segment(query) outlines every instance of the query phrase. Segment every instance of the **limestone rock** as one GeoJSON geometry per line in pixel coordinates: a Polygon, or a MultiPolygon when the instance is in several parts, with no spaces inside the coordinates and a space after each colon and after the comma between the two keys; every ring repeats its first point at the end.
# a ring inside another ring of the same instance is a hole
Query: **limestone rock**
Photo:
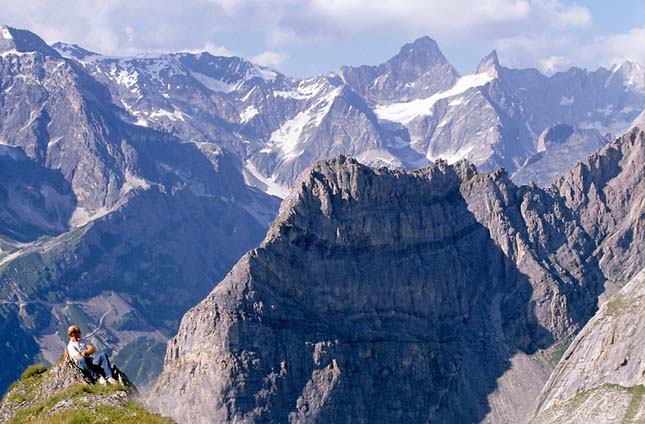
{"type": "Polygon", "coordinates": [[[638,274],[621,290],[600,308],[598,312],[574,340],[550,378],[542,393],[533,423],[554,423],[565,422],[573,424],[582,423],[592,424],[609,422],[640,423],[645,421],[645,269],[638,274]]]}

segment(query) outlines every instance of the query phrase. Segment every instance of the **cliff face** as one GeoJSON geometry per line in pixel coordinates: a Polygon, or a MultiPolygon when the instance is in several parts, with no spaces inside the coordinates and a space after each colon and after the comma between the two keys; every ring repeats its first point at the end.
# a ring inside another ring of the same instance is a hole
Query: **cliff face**
{"type": "Polygon", "coordinates": [[[645,351],[643,347],[645,336],[645,269],[639,273],[620,291],[599,309],[596,315],[579,334],[567,351],[542,392],[537,413],[532,423],[557,423],[565,421],[571,423],[590,423],[613,422],[637,423],[645,421],[645,351]]]}
{"type": "MultiPolygon", "coordinates": [[[[206,299],[185,315],[176,337],[168,345],[164,368],[153,393],[155,407],[182,422],[431,422],[522,421],[551,369],[526,356],[570,338],[593,315],[605,278],[599,265],[605,252],[597,246],[611,237],[609,231],[598,235],[589,224],[591,210],[571,201],[591,197],[582,189],[576,195],[562,196],[563,187],[582,187],[587,181],[572,171],[557,186],[545,191],[535,186],[516,187],[503,171],[483,175],[463,161],[451,167],[441,161],[428,168],[412,172],[371,169],[343,156],[316,164],[306,172],[282,206],[261,247],[248,253],[206,299]],[[515,380],[523,390],[510,390],[515,380]]],[[[608,147],[627,157],[643,145],[643,134],[632,133],[608,147]]],[[[612,221],[616,227],[625,226],[627,215],[607,209],[599,221],[612,221]]],[[[604,170],[629,183],[638,179],[633,169],[604,170]]],[[[613,203],[618,193],[606,192],[604,200],[613,203]]],[[[610,168],[616,163],[600,158],[603,167],[610,168]]]]}
{"type": "Polygon", "coordinates": [[[577,165],[554,185],[565,200],[567,205],[578,217],[586,232],[596,240],[600,250],[598,254],[603,272],[611,282],[624,283],[645,266],[645,191],[642,186],[645,178],[645,132],[635,129],[593,155],[588,160],[577,165]]]}

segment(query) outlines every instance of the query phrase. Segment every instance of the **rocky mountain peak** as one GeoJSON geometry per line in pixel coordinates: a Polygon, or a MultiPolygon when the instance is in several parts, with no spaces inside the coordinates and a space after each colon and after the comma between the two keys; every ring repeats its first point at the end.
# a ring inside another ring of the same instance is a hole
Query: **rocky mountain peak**
{"type": "Polygon", "coordinates": [[[475,73],[477,74],[484,73],[488,73],[497,76],[501,67],[496,50],[492,50],[491,53],[483,58],[477,68],[475,73]]]}
{"type": "Polygon", "coordinates": [[[645,69],[640,64],[627,60],[618,65],[614,66],[612,71],[614,75],[620,75],[624,87],[641,90],[645,90],[645,69]]]}
{"type": "Polygon", "coordinates": [[[57,42],[52,45],[52,49],[53,48],[63,56],[68,58],[72,58],[81,61],[83,61],[91,57],[100,56],[100,54],[83,48],[76,44],[69,44],[61,42],[57,42]]]}
{"type": "Polygon", "coordinates": [[[203,52],[197,54],[181,53],[177,55],[180,62],[190,70],[225,83],[233,83],[254,78],[260,78],[266,81],[273,81],[280,75],[273,70],[256,65],[242,58],[233,56],[215,56],[207,52],[203,52]]]}
{"type": "Polygon", "coordinates": [[[425,36],[403,46],[397,55],[377,66],[341,67],[340,76],[346,84],[372,102],[378,104],[386,104],[395,101],[407,101],[418,98],[428,97],[435,93],[452,87],[459,77],[459,73],[448,61],[440,50],[436,42],[429,37],[425,36]]]}
{"type": "Polygon", "coordinates": [[[18,29],[5,25],[0,25],[0,53],[7,53],[11,52],[20,53],[26,53],[35,52],[40,53],[46,56],[50,56],[60,58],[59,53],[46,44],[40,37],[30,31],[18,29]]]}
{"type": "Polygon", "coordinates": [[[435,40],[425,35],[411,43],[405,44],[400,50],[398,54],[387,62],[393,65],[399,67],[406,65],[411,65],[423,69],[427,69],[439,65],[447,64],[448,62],[435,40]]]}

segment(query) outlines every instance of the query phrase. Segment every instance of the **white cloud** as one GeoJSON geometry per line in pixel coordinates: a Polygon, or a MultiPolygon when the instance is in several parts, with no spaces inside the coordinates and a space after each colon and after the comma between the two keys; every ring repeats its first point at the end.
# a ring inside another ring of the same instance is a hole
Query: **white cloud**
{"type": "Polygon", "coordinates": [[[563,71],[573,66],[595,69],[600,66],[608,67],[628,60],[636,63],[645,64],[645,27],[638,27],[625,32],[597,38],[590,40],[581,40],[562,34],[558,35],[548,34],[538,37],[521,36],[504,38],[496,41],[495,45],[504,64],[514,67],[536,67],[546,74],[551,74],[558,71],[563,71]]]}
{"type": "Polygon", "coordinates": [[[196,53],[203,52],[207,52],[215,56],[226,56],[228,57],[232,56],[236,56],[236,54],[227,48],[223,46],[217,45],[211,41],[205,43],[202,47],[192,51],[192,52],[196,53]]]}
{"type": "Polygon", "coordinates": [[[586,45],[582,52],[584,56],[581,59],[589,63],[599,63],[605,65],[610,65],[620,63],[627,60],[643,64],[645,64],[645,27],[637,27],[625,33],[616,34],[596,39],[591,45],[586,45]]]}
{"type": "Polygon", "coordinates": [[[550,74],[572,65],[594,67],[628,59],[645,64],[645,27],[592,40],[581,41],[580,31],[590,28],[593,22],[590,10],[569,0],[224,0],[112,0],[108,1],[40,0],[3,0],[0,10],[0,22],[32,30],[51,43],[59,40],[78,44],[91,50],[112,55],[127,55],[168,51],[206,51],[218,55],[235,55],[219,41],[218,34],[239,32],[241,38],[251,35],[237,43],[258,63],[270,66],[279,66],[288,58],[298,60],[292,53],[288,56],[284,52],[294,45],[318,41],[350,43],[352,37],[391,36],[411,40],[422,35],[430,35],[442,45],[463,46],[477,45],[497,48],[504,64],[521,67],[532,66],[550,74]]]}
{"type": "Polygon", "coordinates": [[[287,57],[283,54],[271,51],[266,51],[250,58],[249,58],[252,62],[262,66],[273,67],[278,69],[287,57]]]}
{"type": "Polygon", "coordinates": [[[545,73],[550,74],[570,68],[572,64],[570,59],[560,56],[550,56],[546,58],[539,60],[540,67],[545,73]]]}
{"type": "Polygon", "coordinates": [[[227,28],[250,28],[265,34],[267,42],[272,45],[323,37],[345,37],[367,31],[379,31],[431,36],[440,39],[463,39],[475,34],[496,34],[500,32],[526,30],[527,26],[548,29],[573,27],[590,24],[591,16],[588,10],[578,5],[566,5],[560,0],[385,0],[371,2],[356,0],[186,0],[179,2],[168,0],[137,0],[85,1],[59,0],[54,3],[46,0],[3,0],[0,19],[8,24],[30,28],[42,35],[50,42],[60,39],[76,42],[106,53],[187,49],[194,49],[209,41],[216,40],[217,31],[227,28]]]}

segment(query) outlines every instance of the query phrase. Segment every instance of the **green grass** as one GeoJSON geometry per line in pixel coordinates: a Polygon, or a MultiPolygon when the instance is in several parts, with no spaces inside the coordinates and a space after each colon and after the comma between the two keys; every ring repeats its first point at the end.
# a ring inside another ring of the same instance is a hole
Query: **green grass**
{"type": "Polygon", "coordinates": [[[22,403],[33,401],[36,391],[43,381],[43,377],[47,370],[45,366],[41,364],[36,364],[28,367],[22,374],[20,380],[12,383],[2,401],[2,402],[14,405],[18,405],[22,403]]]}
{"type": "Polygon", "coordinates": [[[22,374],[21,378],[12,385],[2,402],[6,405],[13,406],[14,416],[9,420],[9,424],[35,423],[70,424],[117,423],[132,424],[173,424],[172,420],[150,413],[138,402],[130,397],[130,390],[119,385],[110,385],[106,386],[77,383],[45,399],[37,400],[41,385],[46,381],[47,369],[43,364],[36,364],[27,368],[22,374]],[[71,406],[52,411],[61,401],[67,401],[71,406]]]}
{"type": "Polygon", "coordinates": [[[571,344],[575,337],[570,337],[561,341],[550,349],[550,354],[548,360],[551,365],[555,367],[560,361],[571,344]]]}
{"type": "Polygon", "coordinates": [[[174,422],[172,420],[149,413],[137,402],[132,401],[127,403],[124,407],[116,409],[112,407],[100,405],[96,407],[92,410],[83,408],[81,409],[69,409],[42,416],[32,416],[23,421],[10,420],[10,423],[51,424],[81,424],[108,423],[131,424],[169,424],[174,422]]]}
{"type": "Polygon", "coordinates": [[[643,404],[645,396],[645,386],[641,385],[631,386],[627,387],[616,384],[604,384],[578,393],[573,397],[561,404],[555,405],[539,414],[530,424],[537,424],[543,422],[552,422],[554,415],[569,416],[580,409],[584,403],[588,401],[590,397],[597,396],[599,400],[605,399],[610,401],[616,399],[617,415],[622,412],[622,406],[618,409],[619,401],[625,395],[629,397],[629,403],[620,421],[614,421],[618,424],[636,424],[635,418],[643,404]]]}
{"type": "Polygon", "coordinates": [[[23,381],[40,376],[42,374],[47,371],[47,367],[43,364],[36,364],[29,366],[22,374],[20,380],[23,381]]]}
{"type": "Polygon", "coordinates": [[[97,404],[97,400],[118,392],[128,392],[125,388],[118,386],[110,386],[90,385],[82,383],[77,383],[58,393],[44,400],[17,412],[8,424],[35,423],[149,423],[173,423],[169,419],[147,412],[140,403],[129,399],[124,405],[113,406],[97,404]],[[51,414],[52,408],[63,400],[71,401],[75,407],[63,409],[51,414]]]}
{"type": "Polygon", "coordinates": [[[635,422],[634,420],[639,411],[643,407],[643,403],[645,399],[645,386],[641,385],[633,386],[626,389],[632,396],[626,412],[624,422],[635,422]]]}

